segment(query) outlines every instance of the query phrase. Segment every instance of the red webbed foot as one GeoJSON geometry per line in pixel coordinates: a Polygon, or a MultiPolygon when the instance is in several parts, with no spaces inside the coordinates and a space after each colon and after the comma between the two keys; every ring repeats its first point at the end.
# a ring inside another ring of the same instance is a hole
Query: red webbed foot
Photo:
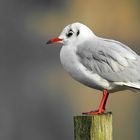
{"type": "Polygon", "coordinates": [[[99,110],[87,112],[83,112],[82,114],[87,115],[92,115],[103,114],[105,110],[101,109],[103,110],[99,110]]]}
{"type": "Polygon", "coordinates": [[[81,114],[90,115],[103,114],[104,113],[107,100],[107,99],[109,95],[108,91],[107,90],[103,90],[103,96],[98,110],[95,111],[85,112],[81,114]]]}

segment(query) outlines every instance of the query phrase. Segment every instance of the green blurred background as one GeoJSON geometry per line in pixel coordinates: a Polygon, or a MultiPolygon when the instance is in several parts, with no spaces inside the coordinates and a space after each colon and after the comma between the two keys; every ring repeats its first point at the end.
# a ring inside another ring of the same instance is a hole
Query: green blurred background
{"type": "MultiPolygon", "coordinates": [[[[139,28],[140,22],[140,0],[105,0],[85,0],[20,0],[0,0],[0,81],[0,140],[73,140],[73,116],[81,114],[83,112],[97,109],[98,106],[101,99],[101,92],[86,87],[72,79],[63,69],[60,63],[59,56],[61,45],[44,46],[45,42],[50,38],[58,36],[65,25],[75,22],[80,22],[85,24],[91,28],[95,33],[96,35],[107,38],[112,38],[121,41],[129,46],[139,54],[140,36],[139,28]]],[[[128,91],[111,94],[107,106],[108,110],[113,111],[113,130],[114,140],[139,140],[140,136],[140,94],[133,93],[128,91]]]]}

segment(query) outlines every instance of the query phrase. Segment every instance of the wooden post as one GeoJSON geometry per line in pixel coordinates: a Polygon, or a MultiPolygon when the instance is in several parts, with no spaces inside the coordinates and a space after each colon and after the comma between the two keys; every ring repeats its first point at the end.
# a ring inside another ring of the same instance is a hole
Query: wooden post
{"type": "Polygon", "coordinates": [[[74,134],[75,140],[112,140],[112,113],[110,112],[105,113],[100,115],[88,115],[74,116],[74,134]]]}

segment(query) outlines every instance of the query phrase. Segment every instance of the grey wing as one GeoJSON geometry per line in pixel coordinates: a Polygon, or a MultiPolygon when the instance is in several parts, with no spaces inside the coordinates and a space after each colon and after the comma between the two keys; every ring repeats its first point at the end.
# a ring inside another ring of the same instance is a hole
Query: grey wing
{"type": "Polygon", "coordinates": [[[135,52],[125,45],[117,41],[99,38],[95,40],[97,41],[87,41],[81,45],[78,46],[77,53],[81,62],[86,68],[94,73],[96,73],[98,74],[105,79],[111,82],[115,82],[119,84],[125,83],[125,85],[140,88],[140,58],[135,52]],[[136,83],[136,87],[135,85],[136,83]]]}

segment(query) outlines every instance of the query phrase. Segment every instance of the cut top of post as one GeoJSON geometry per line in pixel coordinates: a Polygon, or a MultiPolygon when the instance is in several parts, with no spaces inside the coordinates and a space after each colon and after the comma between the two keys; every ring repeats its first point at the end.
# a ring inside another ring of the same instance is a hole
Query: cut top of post
{"type": "Polygon", "coordinates": [[[104,113],[99,115],[87,115],[75,116],[74,119],[74,134],[75,140],[112,140],[112,113],[110,112],[106,112],[108,113],[104,113]]]}

